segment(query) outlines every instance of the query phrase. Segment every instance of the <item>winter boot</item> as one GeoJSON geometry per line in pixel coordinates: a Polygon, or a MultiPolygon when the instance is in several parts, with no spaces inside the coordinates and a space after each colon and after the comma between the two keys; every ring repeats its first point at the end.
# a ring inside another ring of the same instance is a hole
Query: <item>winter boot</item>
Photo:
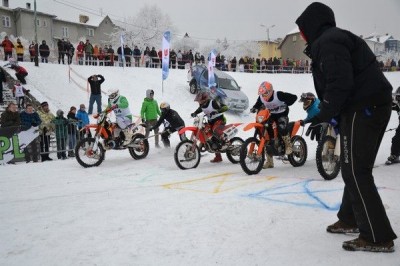
{"type": "Polygon", "coordinates": [[[74,151],[68,151],[68,157],[75,157],[74,151]]]}
{"type": "Polygon", "coordinates": [[[357,238],[349,241],[347,241],[343,242],[343,246],[342,244],[343,249],[350,251],[359,251],[380,252],[384,252],[388,253],[390,252],[394,252],[394,243],[392,240],[385,242],[377,243],[369,242],[360,237],[357,238]]]}
{"type": "Polygon", "coordinates": [[[286,136],[282,136],[282,140],[284,141],[285,147],[285,153],[286,155],[290,155],[292,152],[292,146],[291,139],[289,135],[284,135],[286,136]]]}
{"type": "Polygon", "coordinates": [[[399,163],[400,161],[399,156],[394,155],[390,155],[387,159],[388,160],[384,163],[387,165],[393,164],[395,163],[399,163]]]}
{"type": "Polygon", "coordinates": [[[349,233],[359,233],[359,230],[356,225],[349,225],[339,220],[333,224],[328,226],[326,230],[330,233],[344,234],[349,233]]]}
{"type": "Polygon", "coordinates": [[[217,163],[222,162],[222,158],[221,153],[215,153],[215,158],[210,161],[212,163],[217,163]]]}
{"type": "Polygon", "coordinates": [[[131,142],[133,134],[131,130],[129,129],[131,128],[124,128],[126,129],[122,130],[123,134],[124,134],[125,138],[124,142],[122,144],[123,146],[127,145],[131,142]]]}
{"type": "Polygon", "coordinates": [[[274,166],[273,157],[269,155],[267,155],[267,159],[263,167],[263,169],[274,168],[274,166]]]}

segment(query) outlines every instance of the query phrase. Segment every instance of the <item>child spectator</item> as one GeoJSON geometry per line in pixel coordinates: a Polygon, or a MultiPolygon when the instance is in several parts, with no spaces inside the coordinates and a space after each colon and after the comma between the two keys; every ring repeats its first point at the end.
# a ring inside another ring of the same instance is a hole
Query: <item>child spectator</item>
{"type": "MultiPolygon", "coordinates": [[[[78,129],[80,132],[80,139],[84,138],[84,136],[85,132],[81,131],[88,123],[89,125],[89,117],[84,104],[81,104],[79,109],[76,114],[76,118],[78,121],[78,129]]],[[[90,131],[89,134],[90,136],[90,131]]]]}
{"type": "Polygon", "coordinates": [[[69,121],[68,128],[68,146],[69,150],[68,153],[68,157],[75,157],[74,153],[74,149],[76,144],[77,132],[77,123],[78,121],[76,117],[76,107],[72,106],[70,109],[69,113],[67,115],[68,123],[69,121]]]}
{"type": "MultiPolygon", "coordinates": [[[[21,122],[21,129],[23,130],[27,130],[31,128],[32,127],[38,127],[42,122],[42,121],[39,116],[34,110],[32,105],[28,103],[26,106],[25,110],[20,114],[21,122]]],[[[40,138],[38,137],[30,143],[24,150],[26,163],[27,163],[31,162],[29,161],[38,162],[40,158],[40,138]]]]}
{"type": "Polygon", "coordinates": [[[30,90],[25,89],[21,84],[19,81],[16,81],[12,91],[14,96],[16,97],[16,101],[18,106],[18,110],[19,108],[20,110],[24,108],[25,100],[25,94],[29,92],[30,90]]]}
{"type": "Polygon", "coordinates": [[[57,155],[58,159],[66,160],[66,145],[68,133],[68,129],[67,128],[68,124],[68,120],[64,117],[64,113],[63,111],[59,109],[56,113],[56,117],[52,122],[54,123],[55,127],[56,136],[57,150],[57,155]]]}

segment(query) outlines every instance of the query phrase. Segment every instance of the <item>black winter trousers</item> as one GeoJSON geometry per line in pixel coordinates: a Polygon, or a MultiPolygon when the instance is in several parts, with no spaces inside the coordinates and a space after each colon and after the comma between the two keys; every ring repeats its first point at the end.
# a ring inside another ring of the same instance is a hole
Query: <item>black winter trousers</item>
{"type": "Polygon", "coordinates": [[[389,241],[397,238],[392,228],[386,213],[381,199],[375,184],[372,172],[377,153],[391,114],[391,104],[370,108],[367,110],[348,112],[341,115],[340,125],[341,157],[341,163],[342,175],[345,185],[341,206],[338,215],[339,219],[349,225],[357,225],[360,231],[360,237],[370,242],[376,243],[389,241]]]}
{"type": "Polygon", "coordinates": [[[392,139],[391,151],[391,155],[400,156],[400,116],[399,119],[399,125],[396,130],[394,137],[392,139]]]}

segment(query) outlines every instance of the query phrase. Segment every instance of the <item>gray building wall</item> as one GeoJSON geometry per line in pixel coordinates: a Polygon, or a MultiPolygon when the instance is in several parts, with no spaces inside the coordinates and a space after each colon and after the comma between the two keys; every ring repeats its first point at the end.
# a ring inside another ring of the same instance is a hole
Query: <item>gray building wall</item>
{"type": "Polygon", "coordinates": [[[92,43],[100,44],[102,46],[105,44],[110,44],[111,40],[111,38],[110,34],[116,31],[116,26],[107,15],[104,20],[100,23],[99,27],[95,30],[94,37],[92,43]]]}
{"type": "MultiPolygon", "coordinates": [[[[18,12],[16,23],[16,36],[21,36],[30,42],[35,40],[35,27],[34,12],[27,12],[23,10],[18,12]]],[[[46,41],[50,46],[51,44],[52,37],[53,17],[42,13],[37,13],[37,21],[38,19],[37,32],[38,41],[39,43],[43,40],[47,40],[46,41]]]]}
{"type": "Polygon", "coordinates": [[[309,58],[302,52],[304,51],[306,42],[300,37],[300,33],[294,33],[296,34],[287,35],[280,46],[281,53],[282,59],[288,59],[286,58],[298,60],[300,59],[309,60],[309,58]]]}
{"type": "Polygon", "coordinates": [[[15,24],[15,20],[13,11],[7,8],[0,7],[0,32],[4,32],[8,35],[14,35],[15,37],[16,28],[15,24]],[[3,16],[7,16],[10,17],[10,26],[12,27],[4,27],[2,22],[3,16]]]}

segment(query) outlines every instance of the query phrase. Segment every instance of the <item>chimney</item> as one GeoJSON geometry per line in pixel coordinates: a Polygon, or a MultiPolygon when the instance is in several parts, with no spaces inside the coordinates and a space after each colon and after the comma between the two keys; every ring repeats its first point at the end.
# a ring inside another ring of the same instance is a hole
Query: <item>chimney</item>
{"type": "Polygon", "coordinates": [[[85,23],[89,21],[89,17],[85,15],[79,15],[79,22],[81,23],[85,23]]]}
{"type": "Polygon", "coordinates": [[[3,7],[7,7],[8,9],[9,5],[9,1],[7,0],[2,0],[2,5],[3,7]]]}
{"type": "Polygon", "coordinates": [[[30,11],[31,7],[31,3],[26,3],[26,9],[29,9],[30,11]]]}

